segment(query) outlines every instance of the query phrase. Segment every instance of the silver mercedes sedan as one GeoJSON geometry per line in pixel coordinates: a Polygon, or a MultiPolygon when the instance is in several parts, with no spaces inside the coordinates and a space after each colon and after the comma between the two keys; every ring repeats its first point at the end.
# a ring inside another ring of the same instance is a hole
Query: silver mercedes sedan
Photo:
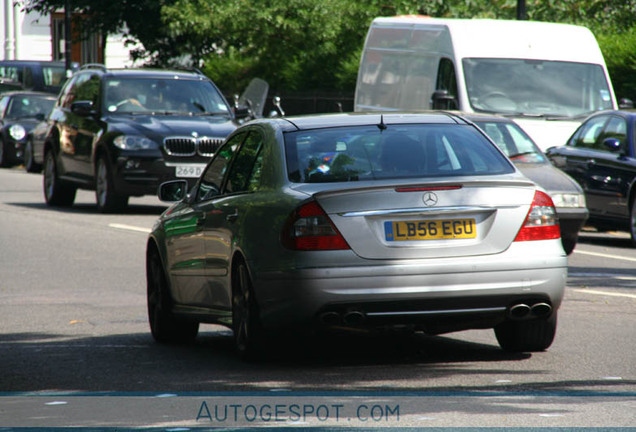
{"type": "Polygon", "coordinates": [[[162,184],[158,193],[162,200],[176,202],[158,218],[147,243],[147,294],[150,329],[157,342],[183,343],[195,339],[201,323],[221,324],[232,328],[237,349],[242,358],[257,358],[271,337],[292,330],[368,329],[399,328],[436,334],[472,329],[493,328],[501,348],[511,351],[542,351],[553,342],[567,274],[567,257],[563,249],[554,205],[547,193],[523,175],[482,131],[462,117],[446,113],[394,114],[365,113],[262,119],[247,123],[231,134],[206,168],[195,187],[188,191],[186,181],[178,180],[162,184]]]}

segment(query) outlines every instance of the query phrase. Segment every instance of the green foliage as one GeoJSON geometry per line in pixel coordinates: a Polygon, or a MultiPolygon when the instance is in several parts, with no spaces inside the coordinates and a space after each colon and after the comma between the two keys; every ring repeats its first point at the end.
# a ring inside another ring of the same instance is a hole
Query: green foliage
{"type": "MultiPolygon", "coordinates": [[[[226,92],[240,92],[252,77],[261,77],[270,83],[271,88],[279,90],[327,90],[354,91],[360,53],[369,24],[374,17],[404,14],[418,14],[438,17],[516,19],[517,0],[356,0],[71,0],[74,11],[85,13],[88,18],[84,28],[113,34],[127,28],[127,36],[143,44],[143,49],[134,53],[136,57],[156,66],[184,65],[201,67],[226,92]]],[[[636,0],[526,0],[527,19],[585,25],[598,35],[618,93],[634,95],[633,85],[627,77],[634,73],[633,44],[636,21],[636,0]]],[[[25,9],[48,13],[63,9],[66,0],[21,0],[25,9]]]]}
{"type": "Polygon", "coordinates": [[[608,33],[597,35],[598,41],[605,58],[617,98],[628,98],[636,102],[636,27],[626,32],[620,34],[608,33]]]}

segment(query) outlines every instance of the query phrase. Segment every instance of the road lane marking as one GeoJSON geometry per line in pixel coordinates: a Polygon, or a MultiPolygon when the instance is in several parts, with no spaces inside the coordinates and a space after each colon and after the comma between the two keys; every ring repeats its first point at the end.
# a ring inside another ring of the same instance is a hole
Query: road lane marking
{"type": "Polygon", "coordinates": [[[597,295],[602,295],[618,297],[625,297],[629,298],[636,299],[636,295],[633,294],[623,293],[610,292],[597,290],[585,289],[577,289],[571,288],[572,291],[580,292],[581,293],[597,295]]]}
{"type": "Polygon", "coordinates": [[[112,223],[108,225],[110,226],[108,227],[119,229],[138,232],[149,233],[151,232],[151,230],[147,228],[129,225],[112,223]]]}
{"type": "Polygon", "coordinates": [[[618,259],[628,261],[636,262],[636,258],[632,258],[628,257],[613,255],[599,253],[586,251],[576,250],[575,249],[574,253],[602,257],[607,258],[618,259]]]}

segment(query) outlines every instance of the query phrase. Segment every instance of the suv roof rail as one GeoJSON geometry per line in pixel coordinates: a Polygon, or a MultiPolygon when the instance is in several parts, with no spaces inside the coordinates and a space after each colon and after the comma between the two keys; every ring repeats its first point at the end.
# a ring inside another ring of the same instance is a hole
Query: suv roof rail
{"type": "Polygon", "coordinates": [[[96,63],[87,63],[89,64],[85,64],[80,67],[80,70],[93,69],[101,69],[99,70],[105,71],[107,70],[106,66],[104,64],[96,63]]]}

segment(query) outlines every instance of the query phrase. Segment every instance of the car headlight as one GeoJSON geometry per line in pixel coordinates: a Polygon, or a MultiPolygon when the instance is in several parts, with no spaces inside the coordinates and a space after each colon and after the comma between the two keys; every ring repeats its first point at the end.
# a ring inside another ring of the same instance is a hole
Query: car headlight
{"type": "Polygon", "coordinates": [[[133,135],[120,135],[113,140],[114,145],[119,148],[123,150],[141,150],[158,149],[159,147],[157,143],[143,136],[133,135]]]}
{"type": "Polygon", "coordinates": [[[26,134],[26,130],[23,126],[18,124],[15,124],[11,126],[10,125],[9,132],[10,135],[14,140],[19,141],[25,138],[26,134]]]}
{"type": "Polygon", "coordinates": [[[586,202],[584,194],[572,193],[557,193],[551,195],[554,203],[555,207],[564,207],[571,208],[582,207],[586,207],[586,202]]]}

